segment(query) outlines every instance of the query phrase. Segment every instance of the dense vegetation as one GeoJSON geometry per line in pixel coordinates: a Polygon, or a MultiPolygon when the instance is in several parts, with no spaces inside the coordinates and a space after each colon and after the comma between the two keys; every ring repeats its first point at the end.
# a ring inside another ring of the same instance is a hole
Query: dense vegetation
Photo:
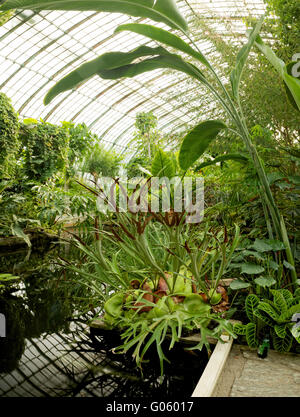
{"type": "MultiPolygon", "coordinates": [[[[269,1],[269,8],[281,18],[247,22],[251,30],[241,49],[233,41],[230,45],[203,20],[195,19],[193,26],[195,42],[201,31],[216,49],[215,59],[210,63],[190,38],[192,47],[184,41],[187,25],[171,0],[167,11],[160,0],[149,9],[141,5],[133,16],[153,18],[181,31],[182,37],[152,25],[130,24],[119,27],[118,31],[128,30],[143,35],[164,45],[156,48],[141,47],[123,55],[121,67],[118,53],[107,54],[109,65],[102,58],[84,71],[76,70],[57,83],[47,94],[44,102],[49,103],[56,95],[73,88],[95,74],[112,79],[131,77],[153,69],[166,68],[183,72],[200,87],[192,98],[191,113],[198,113],[197,121],[180,134],[160,133],[155,114],[142,112],[136,115],[136,132],[130,143],[137,151],[127,163],[122,156],[103,147],[99,138],[82,125],[64,122],[59,126],[32,119],[20,120],[7,97],[0,93],[0,136],[2,169],[0,183],[0,236],[21,236],[29,246],[28,229],[50,230],[56,233],[70,220],[76,219],[78,228],[69,240],[82,254],[71,263],[64,259],[59,259],[69,278],[62,284],[78,302],[80,312],[100,311],[107,326],[121,330],[123,343],[119,351],[132,350],[137,363],[141,365],[149,347],[155,343],[162,369],[166,357],[160,346],[165,337],[170,337],[170,350],[185,333],[200,332],[202,341],[191,349],[210,349],[208,337],[220,338],[224,332],[256,349],[269,336],[270,346],[280,352],[299,351],[300,333],[293,321],[294,315],[300,311],[299,269],[300,265],[299,232],[297,228],[299,188],[300,81],[290,73],[291,53],[299,42],[296,16],[299,12],[298,2],[269,1]],[[165,192],[170,191],[171,203],[176,204],[177,184],[167,187],[163,180],[175,178],[205,179],[204,219],[194,224],[186,221],[193,213],[186,205],[179,213],[173,207],[158,213],[153,210],[134,210],[142,202],[138,190],[144,190],[148,206],[154,201],[161,202],[165,192]],[[111,177],[117,200],[123,195],[122,170],[130,177],[142,177],[146,181],[131,187],[128,197],[129,211],[101,212],[98,204],[104,193],[103,177],[111,177]],[[259,38],[259,33],[268,30],[277,38],[273,50],[259,38]],[[151,177],[159,177],[162,182],[156,191],[149,186],[151,177]],[[212,97],[216,105],[207,109],[200,100],[212,97]],[[222,70],[229,80],[223,83],[218,75],[222,70]],[[238,319],[240,323],[233,325],[230,318],[238,319]],[[189,56],[189,60],[181,56],[182,51],[189,56]]],[[[125,12],[121,1],[113,7],[103,5],[103,11],[125,12]]],[[[3,292],[14,287],[4,285],[12,277],[2,276],[3,292]]],[[[2,10],[13,9],[15,1],[8,0],[2,10]]],[[[27,8],[28,1],[18,1],[18,8],[27,8]]]]}

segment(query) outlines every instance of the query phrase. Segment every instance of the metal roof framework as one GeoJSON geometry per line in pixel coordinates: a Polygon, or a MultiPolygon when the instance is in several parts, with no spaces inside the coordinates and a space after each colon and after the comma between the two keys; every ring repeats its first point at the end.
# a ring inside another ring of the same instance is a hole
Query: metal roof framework
{"type": "MultiPolygon", "coordinates": [[[[52,11],[44,12],[19,11],[4,25],[0,28],[0,90],[8,95],[21,117],[31,117],[53,123],[58,123],[64,120],[80,123],[84,122],[103,142],[107,148],[115,148],[119,152],[134,153],[134,147],[128,147],[128,143],[132,138],[136,113],[153,111],[159,122],[158,128],[164,133],[176,132],[202,115],[191,115],[188,104],[193,96],[182,97],[180,105],[177,100],[181,91],[192,93],[196,87],[189,82],[183,73],[161,70],[157,70],[142,74],[136,77],[119,80],[104,80],[96,76],[72,90],[59,95],[47,107],[43,103],[43,99],[48,90],[61,78],[80,65],[106,52],[115,51],[129,51],[142,44],[155,47],[155,43],[142,36],[128,32],[114,33],[115,28],[122,23],[134,22],[153,23],[145,19],[139,19],[119,14],[87,12],[62,12],[52,11]]],[[[210,20],[222,35],[226,34],[226,28],[221,22],[225,19],[230,20],[235,33],[245,34],[246,28],[242,20],[249,16],[261,16],[265,10],[263,0],[177,0],[178,7],[188,22],[192,22],[195,16],[210,20]]],[[[214,52],[214,46],[200,36],[198,44],[203,53],[210,57],[214,52]]],[[[159,25],[168,29],[163,23],[159,25]]]]}

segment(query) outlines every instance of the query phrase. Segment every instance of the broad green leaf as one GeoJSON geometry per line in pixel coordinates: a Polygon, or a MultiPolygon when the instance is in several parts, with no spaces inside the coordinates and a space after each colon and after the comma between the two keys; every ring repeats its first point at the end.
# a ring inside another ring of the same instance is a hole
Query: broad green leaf
{"type": "Polygon", "coordinates": [[[166,177],[170,179],[175,176],[175,171],[173,161],[167,153],[160,149],[155,153],[152,163],[151,172],[154,177],[166,177]]]}
{"type": "Polygon", "coordinates": [[[253,29],[249,36],[248,43],[242,47],[237,56],[236,65],[230,76],[233,94],[235,98],[238,98],[239,87],[242,74],[243,70],[249,54],[252,47],[255,42],[256,38],[260,31],[262,26],[263,20],[263,16],[253,29]]]}
{"type": "Polygon", "coordinates": [[[290,320],[294,313],[300,313],[300,303],[297,304],[292,306],[288,308],[288,310],[280,316],[280,321],[283,321],[290,320]]]}
{"type": "Polygon", "coordinates": [[[276,324],[275,326],[274,324],[274,329],[278,337],[283,338],[285,338],[286,334],[286,324],[276,324]]]}
{"type": "Polygon", "coordinates": [[[246,326],[246,339],[247,343],[250,348],[257,348],[259,344],[259,342],[256,335],[256,325],[253,323],[248,323],[246,326]]]}
{"type": "Polygon", "coordinates": [[[265,240],[265,242],[270,246],[271,246],[273,251],[278,251],[283,250],[285,249],[285,245],[281,241],[270,239],[265,240]]]}
{"type": "Polygon", "coordinates": [[[254,316],[261,321],[266,325],[273,327],[274,323],[272,319],[271,319],[266,315],[261,312],[262,311],[256,310],[254,312],[254,316]]]}
{"type": "Polygon", "coordinates": [[[241,324],[239,323],[235,323],[233,329],[234,332],[238,335],[245,335],[246,333],[246,325],[241,324]]]}
{"type": "Polygon", "coordinates": [[[275,284],[276,284],[276,280],[272,277],[268,276],[261,276],[257,278],[254,281],[256,284],[264,288],[269,287],[270,287],[275,284]]]}
{"type": "MultiPolygon", "coordinates": [[[[288,88],[291,95],[292,95],[292,99],[288,93],[288,98],[290,99],[291,103],[297,110],[297,107],[299,112],[300,110],[300,80],[290,75],[286,72],[284,72],[283,77],[285,83],[288,88]]],[[[286,67],[285,70],[287,71],[286,67]]]]}
{"type": "Polygon", "coordinates": [[[154,48],[142,46],[130,52],[125,53],[121,52],[112,52],[104,54],[94,60],[84,64],[66,76],[51,88],[44,99],[46,105],[56,96],[62,92],[69,90],[75,87],[95,75],[98,75],[105,79],[117,79],[125,77],[133,77],[144,72],[151,71],[160,68],[169,68],[184,72],[202,82],[206,81],[204,76],[195,66],[184,61],[178,55],[172,54],[162,47],[154,48]],[[145,60],[136,64],[130,64],[137,58],[146,56],[156,56],[156,58],[145,60]]]}
{"type": "Polygon", "coordinates": [[[259,303],[259,298],[254,294],[249,294],[246,299],[245,304],[245,308],[248,319],[253,322],[254,320],[254,313],[256,310],[259,303]]]}
{"type": "Polygon", "coordinates": [[[291,333],[298,343],[300,344],[300,326],[294,325],[291,330],[291,333]]]}
{"type": "Polygon", "coordinates": [[[288,262],[284,260],[283,263],[286,268],[290,270],[295,270],[295,267],[288,262]]]}
{"type": "Polygon", "coordinates": [[[102,70],[98,72],[98,75],[104,79],[108,79],[131,78],[142,73],[155,70],[161,68],[167,68],[172,69],[183,72],[197,79],[202,82],[206,83],[205,77],[203,75],[195,66],[185,61],[177,55],[173,54],[169,54],[167,55],[163,55],[134,64],[127,65],[112,69],[108,70],[102,70]]]}
{"type": "Polygon", "coordinates": [[[250,287],[250,283],[249,283],[239,280],[236,279],[234,280],[230,283],[230,288],[234,290],[237,290],[246,288],[250,287]]]}
{"type": "Polygon", "coordinates": [[[248,263],[243,263],[241,267],[241,273],[246,274],[252,275],[253,274],[259,274],[263,272],[264,272],[264,268],[261,266],[256,264],[248,263]]]}
{"type": "Polygon", "coordinates": [[[252,248],[259,252],[271,251],[272,250],[272,246],[271,246],[263,240],[257,239],[255,239],[255,241],[252,246],[252,248]]]}
{"type": "Polygon", "coordinates": [[[283,76],[285,64],[280,58],[278,58],[271,48],[265,44],[259,34],[256,38],[255,43],[256,47],[263,53],[268,60],[274,67],[281,76],[283,76]]]}
{"type": "Polygon", "coordinates": [[[293,294],[287,289],[280,289],[276,291],[279,292],[281,294],[282,294],[286,301],[294,299],[293,298],[293,294]]]}
{"type": "Polygon", "coordinates": [[[44,99],[45,104],[48,104],[56,96],[62,92],[75,88],[78,85],[84,82],[101,71],[120,67],[121,66],[130,64],[131,62],[140,57],[153,56],[170,53],[161,47],[156,48],[152,48],[145,46],[141,46],[129,52],[113,52],[105,53],[97,58],[82,65],[67,75],[52,87],[44,99]]]}
{"type": "Polygon", "coordinates": [[[265,259],[261,254],[261,253],[255,251],[247,250],[243,250],[242,255],[243,260],[244,258],[245,257],[250,256],[254,257],[258,260],[264,261],[265,259]]]}
{"type": "Polygon", "coordinates": [[[288,352],[291,348],[293,340],[293,338],[290,332],[287,332],[285,337],[283,338],[278,337],[278,336],[274,330],[273,335],[273,345],[275,350],[279,352],[288,352]]]}
{"type": "Polygon", "coordinates": [[[260,302],[257,308],[262,311],[268,314],[276,323],[279,318],[279,316],[273,307],[269,304],[265,302],[260,302]]]}
{"type": "Polygon", "coordinates": [[[8,0],[1,6],[0,10],[4,11],[12,9],[35,10],[55,10],[78,11],[93,11],[117,13],[123,13],[132,16],[152,19],[152,20],[165,23],[175,29],[181,29],[185,31],[188,29],[186,21],[179,11],[175,0],[88,0],[43,0],[39,1],[29,0],[8,0]]]}
{"type": "Polygon", "coordinates": [[[183,140],[180,150],[179,155],[179,162],[180,166],[184,171],[191,167],[196,160],[202,155],[210,144],[216,137],[220,131],[226,128],[226,126],[223,122],[219,121],[209,120],[201,123],[195,127],[187,134],[183,140]]]}
{"type": "Polygon", "coordinates": [[[149,38],[153,40],[158,41],[168,46],[172,47],[185,53],[193,57],[206,66],[206,67],[211,68],[210,64],[202,53],[197,51],[179,37],[163,29],[151,25],[143,24],[131,23],[129,24],[125,24],[118,27],[114,32],[129,31],[140,34],[149,38]]]}
{"type": "Polygon", "coordinates": [[[205,167],[216,164],[216,163],[225,161],[230,160],[232,160],[237,161],[242,163],[247,162],[250,160],[245,156],[241,154],[228,154],[226,155],[218,156],[213,160],[205,162],[202,163],[195,168],[195,171],[197,171],[204,168],[205,167]]]}
{"type": "Polygon", "coordinates": [[[18,225],[17,224],[13,224],[12,226],[11,224],[11,230],[13,235],[21,238],[25,241],[29,248],[30,247],[32,246],[29,238],[24,232],[22,228],[18,225]]]}

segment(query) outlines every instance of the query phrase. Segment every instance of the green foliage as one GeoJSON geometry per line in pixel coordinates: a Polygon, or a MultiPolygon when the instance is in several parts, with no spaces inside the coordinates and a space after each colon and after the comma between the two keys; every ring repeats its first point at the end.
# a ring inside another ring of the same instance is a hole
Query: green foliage
{"type": "Polygon", "coordinates": [[[275,46],[280,56],[284,59],[291,60],[294,54],[299,51],[300,39],[300,6],[298,0],[264,0],[267,6],[267,10],[271,16],[270,21],[272,28],[276,35],[275,46]],[[278,19],[273,18],[274,14],[278,19]]]}
{"type": "Polygon", "coordinates": [[[247,343],[250,348],[257,348],[259,345],[259,341],[257,337],[256,324],[254,323],[248,323],[246,326],[246,331],[245,336],[246,334],[246,339],[247,343]]]}
{"type": "Polygon", "coordinates": [[[24,169],[25,173],[29,179],[43,182],[59,171],[63,171],[67,162],[68,148],[69,138],[65,128],[43,122],[33,122],[29,120],[27,125],[26,120],[22,126],[21,137],[23,145],[25,149],[25,158],[24,169]]]}
{"type": "MultiPolygon", "coordinates": [[[[20,144],[18,139],[19,127],[18,115],[13,108],[10,100],[5,94],[0,92],[0,176],[7,175],[7,169],[8,159],[13,158],[17,152],[19,148],[20,144]]],[[[12,171],[14,166],[10,165],[12,171]]]]}
{"type": "Polygon", "coordinates": [[[135,127],[137,128],[141,136],[148,135],[151,131],[151,130],[156,128],[157,126],[157,117],[151,112],[141,112],[136,115],[135,127]]]}
{"type": "Polygon", "coordinates": [[[252,30],[251,34],[249,35],[249,39],[248,43],[243,46],[239,52],[237,56],[236,63],[235,67],[232,72],[230,78],[232,89],[233,94],[236,100],[239,96],[239,88],[243,71],[250,52],[257,36],[261,29],[263,21],[262,17],[259,22],[252,30]]]}
{"type": "Polygon", "coordinates": [[[230,268],[234,270],[239,269],[242,276],[240,276],[238,282],[234,281],[229,285],[233,290],[250,287],[255,288],[255,290],[258,294],[262,290],[264,295],[266,287],[281,288],[284,282],[288,282],[291,270],[287,267],[287,263],[282,257],[282,252],[285,248],[285,246],[282,242],[272,239],[259,239],[257,238],[253,241],[245,241],[237,250],[230,268]]]}
{"type": "Polygon", "coordinates": [[[180,166],[184,171],[191,167],[194,162],[203,154],[208,147],[210,143],[214,140],[220,131],[226,128],[226,126],[223,122],[219,121],[215,121],[211,120],[202,123],[193,128],[192,131],[187,134],[184,139],[181,146],[179,156],[179,162],[180,166]]]}
{"type": "Polygon", "coordinates": [[[232,160],[237,161],[243,164],[244,163],[248,162],[249,160],[247,157],[241,154],[229,154],[225,155],[222,155],[215,158],[213,159],[215,160],[210,160],[202,163],[195,168],[195,172],[196,171],[200,170],[208,166],[213,165],[220,162],[222,163],[225,161],[232,160]]]}
{"type": "Polygon", "coordinates": [[[100,176],[114,178],[118,173],[122,159],[122,156],[112,151],[107,150],[101,145],[96,143],[93,148],[89,149],[89,150],[83,163],[82,171],[91,174],[96,179],[100,176]]]}
{"type": "Polygon", "coordinates": [[[293,295],[288,289],[281,289],[277,290],[270,290],[269,294],[273,297],[273,301],[268,298],[259,299],[254,293],[247,296],[245,304],[246,313],[250,323],[245,325],[237,324],[234,327],[235,333],[239,335],[246,335],[246,339],[249,346],[254,348],[258,346],[261,335],[270,332],[272,336],[273,348],[280,352],[288,352],[291,348],[294,341],[299,342],[297,333],[293,332],[293,322],[291,321],[293,314],[300,312],[300,300],[297,291],[293,295]]]}
{"type": "Polygon", "coordinates": [[[136,117],[135,126],[137,130],[129,144],[129,146],[134,145],[136,153],[126,165],[127,174],[129,178],[138,177],[142,176],[144,172],[140,169],[150,169],[152,162],[152,158],[160,145],[161,145],[162,137],[161,133],[156,129],[157,125],[157,117],[151,112],[143,112],[137,113],[136,117]]]}
{"type": "Polygon", "coordinates": [[[110,0],[109,2],[105,0],[91,1],[75,0],[71,3],[67,1],[57,0],[49,2],[42,1],[38,2],[30,0],[8,0],[0,9],[4,11],[16,8],[21,9],[25,9],[38,10],[42,9],[47,10],[61,10],[100,11],[116,13],[122,13],[135,16],[152,19],[156,21],[165,23],[172,28],[186,30],[187,28],[187,24],[185,20],[178,10],[174,0],[110,0]]]}
{"type": "Polygon", "coordinates": [[[168,46],[172,47],[185,53],[199,60],[203,64],[209,68],[210,66],[207,60],[201,52],[194,49],[179,37],[163,29],[154,27],[154,26],[143,24],[136,24],[125,24],[118,27],[115,32],[117,33],[121,31],[129,31],[143,35],[153,40],[158,41],[168,46]]]}
{"type": "Polygon", "coordinates": [[[61,126],[66,129],[68,133],[69,137],[69,142],[68,163],[71,168],[74,164],[74,163],[82,161],[85,156],[91,147],[93,146],[96,139],[96,135],[92,134],[91,132],[84,123],[75,125],[76,124],[64,121],[61,126]]]}
{"type": "Polygon", "coordinates": [[[0,12],[0,28],[3,25],[14,15],[15,11],[16,10],[10,10],[6,12],[0,12]]]}
{"type": "Polygon", "coordinates": [[[292,102],[291,104],[295,106],[298,111],[300,111],[300,80],[289,74],[288,69],[284,62],[278,58],[271,48],[264,43],[260,36],[257,36],[255,43],[257,47],[265,56],[271,64],[276,70],[278,72],[290,94],[287,95],[290,100],[292,97],[292,102]]]}
{"type": "Polygon", "coordinates": [[[255,294],[251,294],[247,296],[245,303],[245,308],[248,319],[252,322],[254,321],[254,312],[257,307],[259,303],[259,299],[255,294]]]}
{"type": "Polygon", "coordinates": [[[160,149],[155,153],[152,163],[151,172],[154,177],[166,177],[170,179],[174,177],[176,173],[176,167],[174,166],[174,162],[170,155],[170,154],[167,153],[160,149]]]}

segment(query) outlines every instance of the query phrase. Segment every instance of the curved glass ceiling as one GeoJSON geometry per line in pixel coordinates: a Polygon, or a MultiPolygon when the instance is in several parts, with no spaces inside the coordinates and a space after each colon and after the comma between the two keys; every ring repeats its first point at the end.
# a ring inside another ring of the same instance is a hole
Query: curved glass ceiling
{"type": "MultiPolygon", "coordinates": [[[[155,42],[149,41],[144,37],[128,32],[114,33],[114,29],[120,24],[137,21],[146,23],[146,19],[138,19],[118,14],[87,12],[18,12],[0,30],[0,90],[10,97],[16,110],[24,117],[40,118],[51,123],[58,123],[64,119],[76,123],[84,122],[90,129],[98,135],[108,148],[115,147],[118,152],[131,151],[126,145],[132,137],[136,113],[144,111],[153,111],[159,120],[159,130],[175,132],[191,121],[190,113],[184,99],[178,104],[178,88],[185,85],[186,77],[183,73],[157,70],[131,78],[114,81],[94,77],[75,89],[59,95],[48,105],[44,107],[43,100],[46,93],[53,84],[81,64],[106,52],[115,51],[129,51],[142,44],[155,46],[155,42]]],[[[264,13],[264,0],[233,0],[229,1],[191,0],[177,0],[178,7],[189,22],[196,16],[216,22],[218,30],[224,34],[225,29],[220,22],[220,18],[231,20],[235,31],[244,35],[246,30],[242,19],[247,16],[258,16],[264,13]]],[[[212,46],[206,41],[199,40],[200,49],[208,56],[213,52],[212,46]]],[[[193,91],[193,86],[186,87],[193,91]]]]}

